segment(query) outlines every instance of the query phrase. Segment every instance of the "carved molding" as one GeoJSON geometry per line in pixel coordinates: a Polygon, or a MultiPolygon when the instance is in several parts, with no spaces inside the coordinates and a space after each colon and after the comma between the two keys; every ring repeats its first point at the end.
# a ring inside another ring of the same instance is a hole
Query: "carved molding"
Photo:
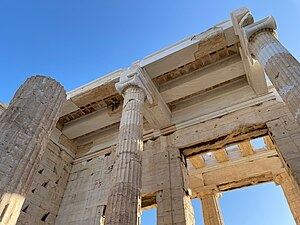
{"type": "Polygon", "coordinates": [[[243,28],[244,34],[247,41],[251,41],[252,38],[253,40],[254,35],[267,30],[274,31],[278,28],[277,27],[275,20],[273,16],[269,16],[261,20],[251,24],[244,27],[243,28]]]}
{"type": "Polygon", "coordinates": [[[150,104],[154,104],[154,97],[152,92],[148,86],[147,85],[147,81],[145,77],[148,74],[145,74],[141,67],[137,65],[133,65],[123,72],[120,76],[120,81],[117,83],[115,85],[116,90],[122,95],[127,88],[132,86],[136,86],[140,88],[144,91],[146,98],[150,104]]]}

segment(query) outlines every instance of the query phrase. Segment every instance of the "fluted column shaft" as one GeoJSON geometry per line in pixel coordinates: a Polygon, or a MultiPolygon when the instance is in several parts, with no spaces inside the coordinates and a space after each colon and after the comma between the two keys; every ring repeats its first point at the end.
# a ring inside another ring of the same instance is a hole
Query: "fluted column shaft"
{"type": "Polygon", "coordinates": [[[28,79],[18,90],[10,103],[9,107],[0,115],[0,194],[1,198],[0,207],[0,225],[12,225],[16,223],[24,200],[32,182],[33,176],[36,170],[47,143],[50,135],[58,119],[61,107],[66,98],[65,92],[62,86],[54,80],[48,77],[40,76],[36,76],[28,79]]]}
{"type": "Polygon", "coordinates": [[[300,190],[297,184],[293,178],[286,173],[283,174],[279,175],[278,175],[275,180],[276,183],[280,185],[281,185],[290,209],[292,213],[294,218],[297,225],[300,225],[300,190]]]}
{"type": "Polygon", "coordinates": [[[221,194],[211,193],[209,194],[204,194],[200,196],[200,198],[202,205],[202,210],[203,214],[204,222],[205,225],[222,225],[224,224],[218,201],[219,195],[221,194]]]}
{"type": "Polygon", "coordinates": [[[295,120],[300,124],[300,64],[292,55],[278,40],[275,36],[274,31],[266,29],[253,35],[249,42],[249,51],[260,63],[268,76],[281,97],[286,104],[293,115],[295,120]]]}
{"type": "Polygon", "coordinates": [[[122,114],[119,131],[119,138],[116,156],[116,160],[113,172],[112,186],[108,199],[105,222],[106,225],[134,225],[139,224],[141,203],[141,180],[142,166],[143,134],[143,110],[145,95],[143,90],[137,86],[131,85],[124,90],[123,93],[124,101],[122,114]]]}

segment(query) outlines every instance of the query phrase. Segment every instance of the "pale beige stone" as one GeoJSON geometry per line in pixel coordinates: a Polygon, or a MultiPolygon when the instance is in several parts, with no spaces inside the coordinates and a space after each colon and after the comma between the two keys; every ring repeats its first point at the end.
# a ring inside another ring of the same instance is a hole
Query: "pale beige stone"
{"type": "Polygon", "coordinates": [[[62,86],[54,80],[48,77],[40,76],[36,76],[30,78],[19,88],[7,109],[1,114],[0,128],[1,132],[0,139],[0,162],[1,166],[0,177],[0,189],[1,201],[0,206],[1,224],[12,225],[16,223],[22,206],[26,196],[30,189],[31,183],[45,149],[51,133],[58,119],[59,114],[66,97],[65,92],[62,86]]]}
{"type": "Polygon", "coordinates": [[[254,153],[253,147],[250,141],[246,141],[246,142],[239,143],[238,146],[242,154],[242,156],[244,156],[253,155],[254,153]]]}
{"type": "Polygon", "coordinates": [[[299,187],[293,178],[294,177],[292,177],[286,173],[284,173],[277,175],[275,178],[275,182],[281,186],[285,195],[287,201],[292,213],[296,223],[298,225],[300,224],[300,191],[299,187]]]}
{"type": "Polygon", "coordinates": [[[218,201],[218,199],[220,196],[220,194],[215,192],[214,190],[210,190],[200,194],[199,198],[200,198],[202,205],[202,207],[204,222],[205,225],[222,225],[224,224],[218,201]]]}
{"type": "Polygon", "coordinates": [[[219,163],[225,162],[229,160],[227,152],[225,149],[221,149],[216,151],[215,150],[214,155],[215,157],[218,162],[221,162],[219,163]]]}
{"type": "Polygon", "coordinates": [[[249,51],[255,59],[259,61],[274,86],[283,100],[287,105],[295,120],[300,124],[300,103],[299,99],[300,81],[300,64],[297,60],[280,42],[276,37],[275,28],[276,30],[276,24],[274,18],[271,16],[244,27],[245,33],[248,42],[249,51]]]}
{"type": "Polygon", "coordinates": [[[118,225],[132,225],[139,224],[141,203],[141,182],[142,162],[143,140],[142,142],[143,108],[145,95],[143,90],[140,87],[130,86],[123,92],[124,99],[122,116],[120,124],[119,141],[116,153],[116,162],[114,166],[112,177],[112,185],[108,199],[107,206],[107,212],[105,222],[105,224],[118,225]]]}
{"type": "MultiPolygon", "coordinates": [[[[14,195],[16,202],[20,206],[24,203],[17,223],[21,225],[61,225],[138,224],[142,210],[157,208],[157,224],[166,225],[190,225],[195,223],[191,199],[201,196],[206,224],[223,224],[216,193],[233,190],[254,185],[273,181],[283,174],[288,174],[293,182],[288,181],[282,184],[292,211],[297,222],[299,196],[295,194],[299,184],[299,151],[300,141],[299,126],[295,121],[296,112],[292,116],[289,110],[290,106],[297,108],[297,101],[291,101],[297,94],[291,85],[297,71],[297,65],[275,37],[267,35],[274,34],[275,26],[272,16],[255,24],[252,14],[245,7],[232,12],[230,20],[224,21],[201,33],[185,39],[135,62],[127,69],[118,70],[69,92],[67,100],[37,170],[32,176],[32,182],[25,200],[20,196],[14,195]],[[280,76],[292,76],[285,80],[289,85],[279,90],[277,83],[273,85],[265,79],[263,68],[270,76],[280,70],[280,76]],[[253,150],[250,140],[264,137],[265,147],[253,150]]],[[[0,163],[0,171],[7,171],[7,165],[0,163]]],[[[32,109],[32,116],[39,114],[39,109],[32,109]]],[[[8,109],[0,108],[4,115],[8,109]]],[[[0,186],[8,181],[1,181],[0,186]]],[[[10,199],[10,195],[4,197],[10,199]]]]}

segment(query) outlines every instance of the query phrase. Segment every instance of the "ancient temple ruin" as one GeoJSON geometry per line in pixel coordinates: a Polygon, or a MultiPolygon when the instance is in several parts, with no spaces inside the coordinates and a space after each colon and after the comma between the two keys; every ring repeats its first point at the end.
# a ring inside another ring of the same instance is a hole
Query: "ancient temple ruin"
{"type": "Polygon", "coordinates": [[[9,106],[0,103],[0,195],[0,225],[139,225],[142,210],[157,208],[157,225],[195,225],[191,198],[201,199],[205,225],[224,225],[218,202],[220,193],[266,182],[274,182],[282,187],[296,224],[300,225],[300,64],[277,39],[275,19],[271,16],[255,22],[248,8],[241,8],[231,13],[230,18],[199,34],[187,38],[132,64],[129,68],[113,72],[67,93],[67,100],[62,86],[51,78],[39,76],[29,78],[17,92],[9,106]],[[264,139],[264,146],[256,149],[251,142],[257,139],[264,139]]]}

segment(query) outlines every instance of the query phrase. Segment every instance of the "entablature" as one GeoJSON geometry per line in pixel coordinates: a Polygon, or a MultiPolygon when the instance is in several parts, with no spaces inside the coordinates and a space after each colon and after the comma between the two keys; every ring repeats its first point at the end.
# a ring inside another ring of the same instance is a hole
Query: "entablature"
{"type": "MultiPolygon", "coordinates": [[[[220,116],[245,107],[276,98],[272,88],[267,86],[264,75],[254,75],[264,78],[259,78],[256,83],[259,87],[264,87],[263,91],[259,91],[251,84],[241,49],[239,37],[235,30],[231,20],[226,20],[199,34],[194,35],[146,57],[136,62],[129,68],[138,67],[143,75],[154,96],[154,105],[146,100],[145,113],[144,134],[149,136],[171,131],[176,127],[181,127],[186,124],[208,120],[215,117],[220,116]]],[[[57,127],[69,139],[80,145],[82,140],[89,140],[93,137],[104,135],[109,130],[115,130],[119,123],[121,116],[122,96],[117,92],[115,85],[119,83],[123,74],[129,69],[120,69],[74,90],[68,93],[68,100],[64,107],[57,127]]]]}

